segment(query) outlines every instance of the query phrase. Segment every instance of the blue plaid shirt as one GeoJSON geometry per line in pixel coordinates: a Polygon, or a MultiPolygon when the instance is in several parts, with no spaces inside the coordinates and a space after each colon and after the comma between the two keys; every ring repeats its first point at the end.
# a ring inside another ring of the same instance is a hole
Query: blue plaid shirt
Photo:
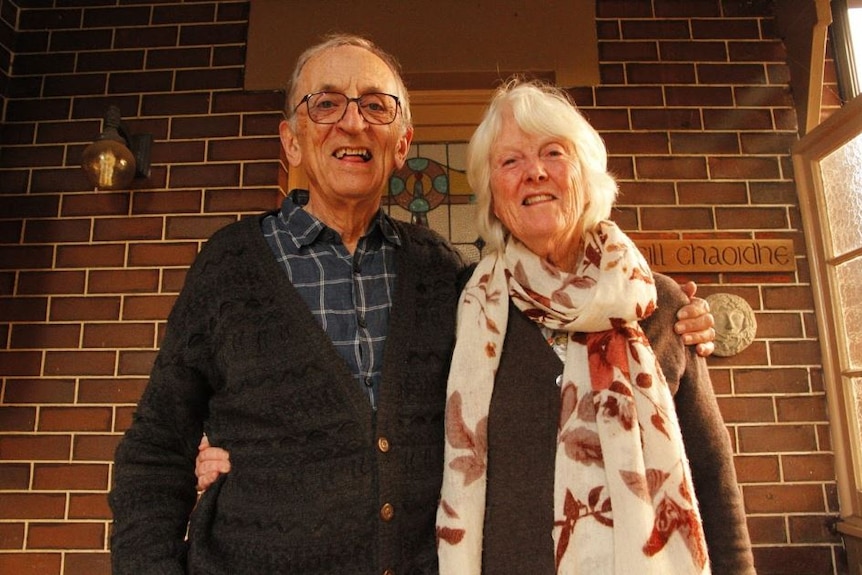
{"type": "Polygon", "coordinates": [[[368,395],[372,408],[376,408],[381,375],[384,345],[388,330],[388,320],[394,294],[395,278],[394,251],[401,243],[388,217],[381,210],[358,243],[354,253],[350,254],[342,242],[339,234],[296,204],[291,197],[286,197],[280,211],[264,217],[261,225],[264,236],[288,277],[349,367],[359,385],[368,395]]]}

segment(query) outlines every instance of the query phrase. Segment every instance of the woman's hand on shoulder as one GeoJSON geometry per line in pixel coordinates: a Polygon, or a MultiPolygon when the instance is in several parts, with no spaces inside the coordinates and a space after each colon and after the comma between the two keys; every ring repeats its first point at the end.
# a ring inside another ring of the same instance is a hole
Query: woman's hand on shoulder
{"type": "Polygon", "coordinates": [[[697,354],[702,357],[707,357],[713,353],[714,349],[715,331],[714,327],[715,323],[714,317],[710,312],[708,303],[704,298],[695,297],[697,286],[693,280],[681,285],[682,290],[689,298],[689,303],[679,309],[677,313],[677,320],[674,330],[683,337],[683,342],[687,345],[695,345],[697,354]]]}

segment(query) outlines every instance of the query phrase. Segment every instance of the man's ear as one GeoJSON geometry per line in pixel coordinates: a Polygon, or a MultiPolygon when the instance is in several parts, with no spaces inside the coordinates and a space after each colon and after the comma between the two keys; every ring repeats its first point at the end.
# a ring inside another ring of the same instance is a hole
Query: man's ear
{"type": "Polygon", "coordinates": [[[279,125],[279,131],[281,143],[286,157],[290,165],[295,167],[300,165],[302,158],[301,150],[298,142],[298,138],[292,129],[288,120],[282,120],[279,125]]]}
{"type": "Polygon", "coordinates": [[[414,134],[414,130],[412,126],[409,126],[404,132],[398,141],[395,153],[395,159],[396,169],[400,169],[404,164],[410,148],[414,134]]]}

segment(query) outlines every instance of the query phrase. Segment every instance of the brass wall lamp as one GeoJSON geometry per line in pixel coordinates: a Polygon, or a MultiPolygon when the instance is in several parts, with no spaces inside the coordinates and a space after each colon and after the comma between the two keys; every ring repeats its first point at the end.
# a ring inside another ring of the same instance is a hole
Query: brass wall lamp
{"type": "Polygon", "coordinates": [[[84,150],[82,157],[82,168],[91,184],[100,190],[127,189],[135,177],[147,178],[150,173],[150,151],[153,138],[152,134],[130,134],[122,122],[119,108],[112,104],[105,113],[102,131],[98,138],[84,150]]]}

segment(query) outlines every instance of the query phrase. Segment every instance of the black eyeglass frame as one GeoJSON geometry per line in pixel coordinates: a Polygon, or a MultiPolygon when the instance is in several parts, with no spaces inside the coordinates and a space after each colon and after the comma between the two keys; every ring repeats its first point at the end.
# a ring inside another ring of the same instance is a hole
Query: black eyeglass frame
{"type": "Polygon", "coordinates": [[[340,92],[329,90],[325,90],[306,94],[302,98],[294,108],[292,114],[296,114],[297,110],[304,104],[306,104],[306,109],[310,120],[315,123],[325,125],[335,124],[341,121],[346,114],[348,108],[351,103],[356,103],[357,109],[364,121],[374,125],[390,125],[398,118],[398,110],[401,110],[400,98],[395,95],[383,92],[372,92],[366,93],[354,98],[348,97],[347,95],[340,92]],[[336,120],[323,122],[313,119],[309,101],[311,98],[321,94],[337,94],[344,97],[346,101],[342,114],[336,120]],[[360,102],[364,97],[377,95],[390,97],[395,100],[396,105],[393,117],[390,121],[381,123],[368,119],[363,112],[360,102]]]}

